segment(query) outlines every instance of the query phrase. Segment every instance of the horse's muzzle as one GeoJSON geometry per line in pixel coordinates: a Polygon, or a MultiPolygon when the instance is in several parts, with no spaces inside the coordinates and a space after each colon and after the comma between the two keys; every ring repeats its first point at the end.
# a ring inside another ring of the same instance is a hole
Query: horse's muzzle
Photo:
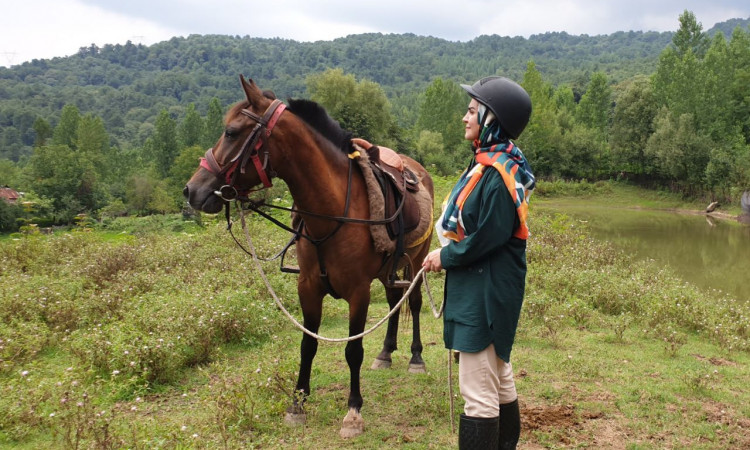
{"type": "Polygon", "coordinates": [[[215,195],[213,190],[194,188],[192,190],[188,183],[183,190],[183,194],[186,199],[192,208],[208,213],[212,214],[220,212],[225,201],[219,196],[215,195]]]}

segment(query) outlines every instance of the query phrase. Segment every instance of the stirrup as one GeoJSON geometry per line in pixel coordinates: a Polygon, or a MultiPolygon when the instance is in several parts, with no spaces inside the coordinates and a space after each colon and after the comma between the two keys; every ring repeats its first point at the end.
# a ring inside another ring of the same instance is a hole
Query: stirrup
{"type": "Polygon", "coordinates": [[[280,269],[281,272],[286,273],[299,274],[300,270],[299,266],[281,266],[280,269]]]}
{"type": "Polygon", "coordinates": [[[385,287],[390,288],[395,288],[406,289],[410,287],[412,282],[413,281],[407,280],[390,280],[387,282],[385,287]]]}

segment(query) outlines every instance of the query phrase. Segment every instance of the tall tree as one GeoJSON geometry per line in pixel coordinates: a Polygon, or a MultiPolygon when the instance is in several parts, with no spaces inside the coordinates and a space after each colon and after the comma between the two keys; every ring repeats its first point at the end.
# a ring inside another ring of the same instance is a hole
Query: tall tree
{"type": "Polygon", "coordinates": [[[103,121],[98,117],[88,114],[80,118],[76,135],[76,150],[91,162],[99,177],[106,177],[108,174],[107,158],[109,151],[109,137],[106,131],[103,121]]]}
{"type": "Polygon", "coordinates": [[[216,143],[221,136],[225,128],[224,121],[224,114],[219,99],[214,97],[210,100],[206,117],[204,130],[201,141],[201,146],[205,148],[210,148],[216,143]]]}
{"type": "Polygon", "coordinates": [[[174,160],[178,154],[176,123],[170,116],[167,110],[163,109],[157,118],[155,124],[154,132],[150,140],[150,144],[147,149],[152,153],[151,157],[153,158],[157,172],[162,178],[166,178],[174,160]]]}
{"type": "Polygon", "coordinates": [[[330,69],[322,73],[307,77],[307,85],[311,98],[325,108],[330,115],[355,136],[370,140],[373,144],[395,147],[397,142],[393,134],[395,123],[390,111],[390,104],[383,90],[377,83],[367,80],[356,81],[354,75],[346,74],[340,69],[330,69]]]}
{"type": "Polygon", "coordinates": [[[37,117],[34,122],[33,127],[35,134],[35,138],[34,147],[40,147],[46,145],[49,138],[52,137],[53,131],[51,126],[48,121],[41,117],[37,117]]]}
{"type": "Polygon", "coordinates": [[[585,125],[597,131],[603,137],[606,133],[610,122],[612,102],[612,91],[608,84],[606,75],[602,72],[595,72],[592,76],[587,88],[580,101],[578,107],[577,115],[580,122],[585,125]]]}
{"type": "Polygon", "coordinates": [[[638,77],[630,82],[617,99],[609,140],[613,155],[613,161],[620,170],[641,174],[653,172],[653,162],[646,156],[645,149],[648,139],[653,132],[653,123],[658,110],[650,81],[644,77],[638,77]]]}
{"type": "Polygon", "coordinates": [[[709,46],[707,34],[702,31],[702,25],[697,20],[695,16],[692,12],[685,10],[679,17],[680,27],[673,37],[672,43],[679,56],[685,56],[689,51],[701,59],[709,46]]]}
{"type": "Polygon", "coordinates": [[[205,130],[205,123],[196,109],[194,103],[191,103],[187,105],[185,116],[179,126],[178,131],[179,141],[183,148],[200,144],[205,130]]]}
{"type": "Polygon", "coordinates": [[[469,98],[460,86],[453,82],[437,77],[426,89],[419,107],[419,115],[415,127],[418,132],[425,130],[441,133],[443,146],[448,152],[455,153],[463,142],[464,128],[461,118],[465,111],[469,98]]]}
{"type": "Polygon", "coordinates": [[[534,62],[530,60],[521,84],[531,97],[532,105],[532,112],[530,120],[525,130],[517,141],[520,147],[528,158],[537,175],[552,175],[555,171],[557,147],[560,142],[560,131],[556,124],[556,109],[551,85],[544,81],[534,62]]]}
{"type": "Polygon", "coordinates": [[[78,109],[75,105],[67,104],[62,109],[60,120],[53,133],[53,144],[67,146],[72,149],[75,149],[76,141],[77,140],[76,135],[78,128],[78,124],[80,120],[80,113],[78,109]]]}

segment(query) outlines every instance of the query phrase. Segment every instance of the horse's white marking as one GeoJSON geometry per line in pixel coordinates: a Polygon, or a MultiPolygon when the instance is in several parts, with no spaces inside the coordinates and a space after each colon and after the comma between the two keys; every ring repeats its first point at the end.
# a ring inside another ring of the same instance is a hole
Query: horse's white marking
{"type": "Polygon", "coordinates": [[[360,413],[355,408],[350,408],[347,414],[343,420],[342,427],[340,431],[340,436],[345,439],[353,438],[363,433],[364,429],[364,421],[360,413]]]}

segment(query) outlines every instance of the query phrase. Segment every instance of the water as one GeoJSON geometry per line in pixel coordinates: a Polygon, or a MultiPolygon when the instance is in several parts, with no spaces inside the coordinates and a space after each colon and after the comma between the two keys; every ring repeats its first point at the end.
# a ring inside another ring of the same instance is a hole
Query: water
{"type": "Polygon", "coordinates": [[[563,213],[574,219],[585,223],[590,229],[593,237],[605,240],[641,258],[649,258],[670,267],[684,280],[704,289],[718,289],[742,301],[750,301],[750,226],[740,225],[733,221],[716,219],[702,215],[683,214],[671,212],[616,208],[586,204],[582,201],[545,201],[536,201],[531,209],[556,212],[563,213]]]}

